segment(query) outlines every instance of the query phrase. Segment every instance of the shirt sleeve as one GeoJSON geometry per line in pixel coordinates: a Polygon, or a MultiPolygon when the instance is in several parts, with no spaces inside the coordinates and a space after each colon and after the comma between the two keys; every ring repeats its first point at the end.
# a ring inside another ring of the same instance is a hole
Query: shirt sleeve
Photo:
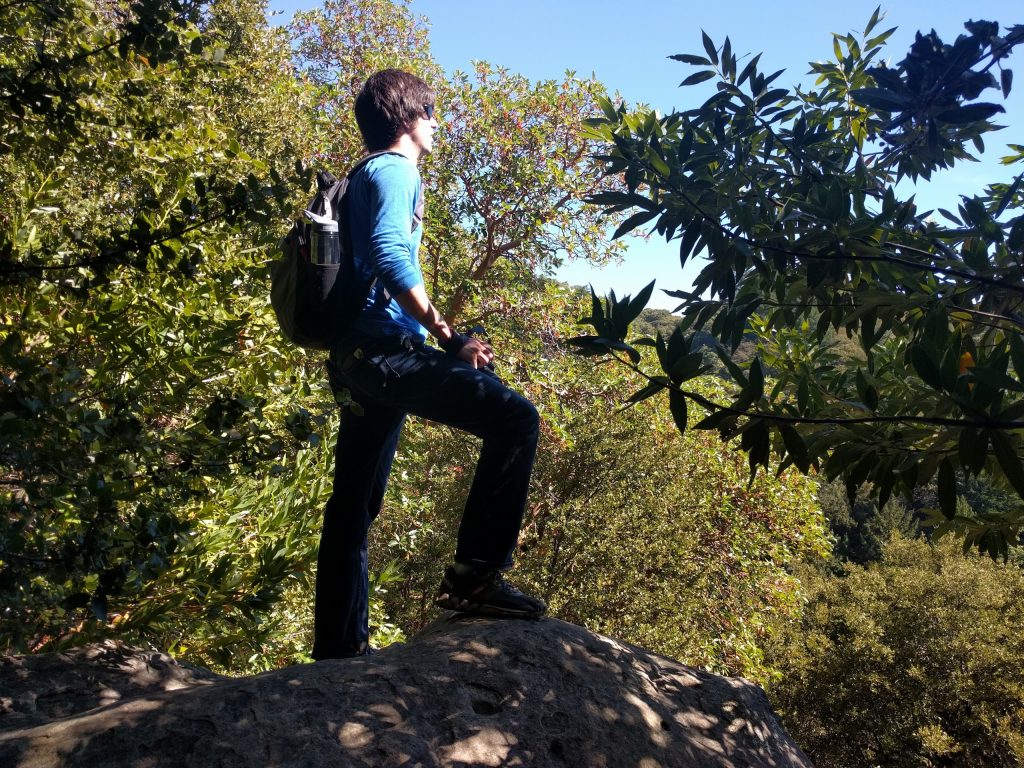
{"type": "Polygon", "coordinates": [[[369,254],[384,287],[392,296],[403,293],[423,283],[415,262],[416,255],[412,233],[412,223],[420,188],[418,172],[411,163],[384,163],[369,176],[370,227],[369,254]]]}

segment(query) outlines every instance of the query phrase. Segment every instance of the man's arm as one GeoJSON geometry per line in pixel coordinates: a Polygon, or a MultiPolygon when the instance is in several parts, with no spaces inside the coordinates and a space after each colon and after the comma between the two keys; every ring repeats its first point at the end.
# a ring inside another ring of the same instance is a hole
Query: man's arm
{"type": "MultiPolygon", "coordinates": [[[[409,229],[419,188],[419,176],[414,168],[401,163],[394,163],[376,169],[371,180],[370,229],[370,256],[384,286],[405,312],[439,340],[442,346],[447,347],[455,334],[431,302],[425,291],[419,271],[414,265],[415,255],[409,229]]],[[[489,345],[475,339],[470,339],[460,348],[450,350],[457,356],[477,368],[482,367],[493,361],[493,353],[489,345]]]]}
{"type": "MultiPolygon", "coordinates": [[[[393,297],[406,312],[416,320],[444,346],[454,337],[453,331],[430,300],[422,284],[419,284],[393,297]]],[[[492,347],[476,338],[470,338],[457,353],[458,357],[476,368],[480,368],[492,362],[494,358],[492,347]]]]}

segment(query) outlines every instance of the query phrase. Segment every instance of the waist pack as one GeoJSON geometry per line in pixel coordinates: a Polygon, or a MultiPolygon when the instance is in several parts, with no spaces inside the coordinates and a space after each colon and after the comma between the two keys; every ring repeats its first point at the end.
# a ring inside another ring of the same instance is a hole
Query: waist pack
{"type": "Polygon", "coordinates": [[[280,243],[281,257],[270,266],[271,302],[283,335],[298,346],[313,350],[327,350],[338,336],[356,319],[376,281],[374,277],[367,278],[356,270],[353,258],[346,203],[346,193],[352,177],[371,159],[389,152],[377,152],[364,157],[344,178],[338,179],[327,171],[317,171],[317,192],[306,210],[318,216],[330,216],[338,223],[339,263],[318,263],[312,257],[313,223],[304,217],[297,218],[280,243]]]}

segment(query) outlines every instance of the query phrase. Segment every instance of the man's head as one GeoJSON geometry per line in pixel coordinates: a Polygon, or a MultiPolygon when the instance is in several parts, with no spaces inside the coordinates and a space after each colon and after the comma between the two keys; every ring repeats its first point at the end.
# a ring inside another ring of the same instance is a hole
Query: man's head
{"type": "Polygon", "coordinates": [[[375,73],[365,83],[355,101],[355,117],[366,147],[371,151],[379,151],[393,147],[404,134],[412,134],[418,143],[427,142],[423,152],[430,152],[430,135],[427,131],[425,138],[418,136],[421,119],[433,125],[434,92],[421,78],[393,68],[375,73]]]}

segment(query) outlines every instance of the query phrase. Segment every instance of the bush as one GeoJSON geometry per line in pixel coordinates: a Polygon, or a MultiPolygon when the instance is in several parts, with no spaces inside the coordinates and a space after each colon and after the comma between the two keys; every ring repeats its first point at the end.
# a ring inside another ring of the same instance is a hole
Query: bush
{"type": "Polygon", "coordinates": [[[944,541],[936,545],[896,537],[884,547],[882,562],[863,567],[851,566],[838,578],[809,568],[799,573],[810,596],[802,621],[774,639],[766,655],[783,673],[769,692],[788,729],[820,768],[938,766],[1018,767],[1024,760],[1024,643],[1019,629],[1024,619],[1024,576],[1018,568],[977,556],[963,556],[956,544],[944,541]]]}

